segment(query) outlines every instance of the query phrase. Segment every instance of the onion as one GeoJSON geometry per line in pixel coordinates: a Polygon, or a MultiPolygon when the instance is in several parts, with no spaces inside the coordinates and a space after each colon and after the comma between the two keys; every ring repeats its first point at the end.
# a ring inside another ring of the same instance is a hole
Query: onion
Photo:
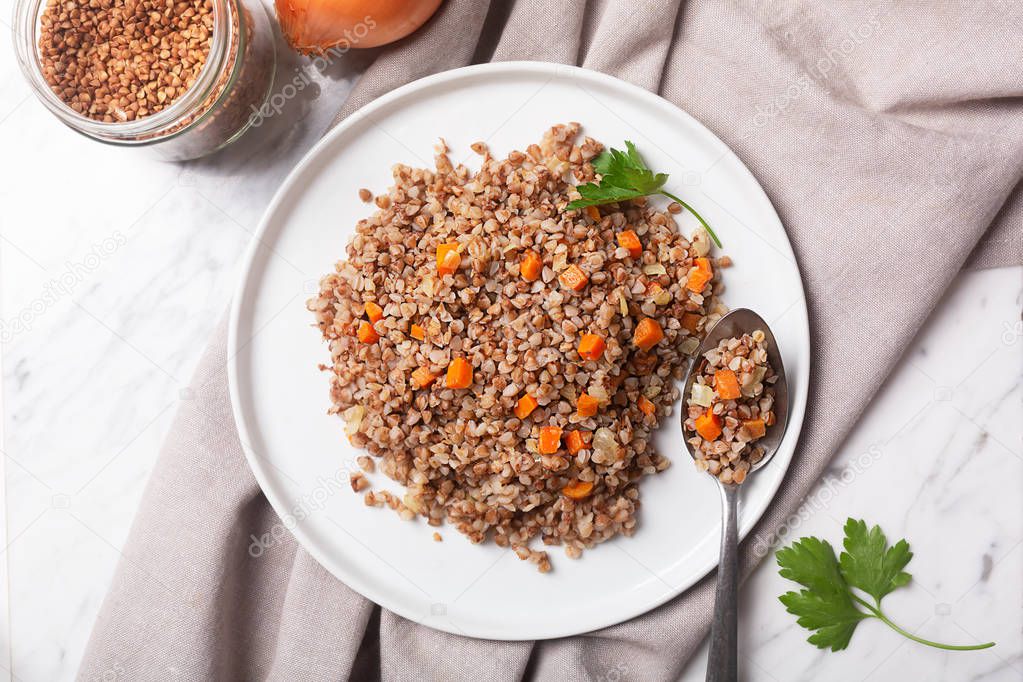
{"type": "Polygon", "coordinates": [[[355,405],[344,411],[343,416],[346,422],[345,429],[346,434],[350,437],[354,435],[359,431],[365,412],[365,408],[361,405],[355,405]]]}
{"type": "Polygon", "coordinates": [[[607,428],[599,428],[595,433],[592,442],[593,453],[592,457],[594,462],[600,464],[610,464],[615,460],[618,447],[618,442],[613,432],[607,428]]]}
{"type": "Polygon", "coordinates": [[[691,355],[698,350],[700,343],[698,339],[694,337],[688,337],[683,340],[679,347],[681,352],[687,355],[691,355]]]}
{"type": "Polygon", "coordinates": [[[691,392],[691,403],[697,405],[708,407],[711,405],[715,396],[715,391],[708,386],[700,384],[693,384],[691,392]]]}
{"type": "Polygon", "coordinates": [[[286,39],[292,47],[303,54],[322,55],[332,49],[369,48],[388,44],[409,35],[425,23],[439,7],[441,0],[275,0],[277,16],[286,39]]]}

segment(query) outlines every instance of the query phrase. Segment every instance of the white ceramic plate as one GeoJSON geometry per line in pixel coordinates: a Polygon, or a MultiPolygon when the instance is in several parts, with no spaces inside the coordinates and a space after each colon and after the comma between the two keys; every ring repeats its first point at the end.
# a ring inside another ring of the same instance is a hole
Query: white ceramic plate
{"type": "MultiPolygon", "coordinates": [[[[706,128],[670,103],[642,89],[592,71],[544,63],[496,63],[455,70],[419,80],[379,98],[330,132],[294,169],[270,205],[248,255],[231,314],[228,369],[235,417],[250,465],[269,501],[305,549],[343,582],[375,602],[411,620],[449,632],[495,639],[553,638],[589,631],[642,614],[687,589],[714,567],[718,557],[719,501],[715,482],[695,470],[682,444],[677,409],[656,435],[656,447],[674,460],[670,470],[642,481],[639,530],[632,538],[618,537],[573,560],[551,547],[553,571],[546,575],[494,544],[474,546],[453,529],[440,528],[444,542],[432,541],[433,528],[421,522],[403,522],[391,510],[366,507],[346,483],[358,452],[347,443],[340,418],[327,416],[328,380],[316,367],[330,356],[304,304],[340,257],[357,221],[371,210],[356,197],[362,186],[382,193],[391,183],[390,167],[396,162],[432,167],[433,146],[442,135],[452,149],[452,160],[479,167],[469,144],[484,139],[497,156],[533,143],[553,123],[579,121],[588,135],[621,149],[624,139],[633,140],[651,168],[671,174],[668,188],[694,205],[714,227],[736,265],[725,273],[727,305],[751,307],[769,321],[781,344],[793,401],[787,435],[775,459],[744,486],[739,531],[746,534],[766,508],[785,474],[801,428],[807,396],[810,351],[806,308],[799,272],[783,227],[761,187],[737,157],[706,128]]],[[[273,551],[282,526],[251,542],[252,555],[273,551]]],[[[398,486],[376,473],[373,488],[398,486]]],[[[684,214],[680,224],[688,232],[696,221],[684,214]]]]}

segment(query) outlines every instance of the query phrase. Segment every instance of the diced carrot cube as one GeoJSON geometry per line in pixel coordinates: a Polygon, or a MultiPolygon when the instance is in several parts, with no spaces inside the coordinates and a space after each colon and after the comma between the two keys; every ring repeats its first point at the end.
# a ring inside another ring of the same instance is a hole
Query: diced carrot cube
{"type": "Polygon", "coordinates": [[[634,332],[634,344],[642,350],[647,351],[651,349],[664,338],[663,332],[658,322],[651,318],[645,318],[638,323],[634,332]]]}
{"type": "Polygon", "coordinates": [[[758,439],[763,437],[766,433],[766,422],[762,419],[756,419],[752,420],[743,421],[743,427],[747,429],[751,435],[753,439],[758,439]]]}
{"type": "Polygon", "coordinates": [[[535,410],[538,405],[537,401],[533,396],[526,394],[519,399],[514,410],[515,415],[519,420],[524,419],[535,410]]]}
{"type": "Polygon", "coordinates": [[[369,301],[364,304],[364,309],[368,319],[372,324],[383,318],[383,310],[379,305],[371,301],[369,301]]]}
{"type": "Polygon", "coordinates": [[[584,499],[592,493],[594,486],[593,481],[585,481],[577,480],[565,486],[562,490],[563,494],[571,499],[578,500],[584,499]]]}
{"type": "Polygon", "coordinates": [[[696,258],[694,267],[689,272],[686,285],[687,289],[696,293],[702,292],[706,285],[713,277],[713,269],[709,258],[696,258]]]}
{"type": "Polygon", "coordinates": [[[717,392],[719,397],[723,400],[733,400],[741,397],[741,392],[737,376],[734,371],[727,369],[718,369],[714,376],[714,387],[717,392]]]}
{"type": "Polygon", "coordinates": [[[617,234],[617,241],[620,247],[627,249],[632,258],[638,258],[642,255],[643,249],[639,238],[636,232],[630,229],[617,234]]]}
{"type": "Polygon", "coordinates": [[[601,218],[600,213],[596,206],[586,206],[585,210],[588,216],[595,222],[600,222],[601,218]]]}
{"type": "Polygon", "coordinates": [[[587,417],[595,416],[597,414],[599,406],[599,401],[595,398],[585,393],[578,398],[577,405],[577,412],[580,416],[587,417]]]}
{"type": "Polygon", "coordinates": [[[473,367],[462,357],[455,357],[448,366],[446,376],[446,387],[454,389],[465,389],[472,385],[473,381],[473,367]]]}
{"type": "Polygon", "coordinates": [[[420,367],[412,372],[412,380],[418,388],[425,388],[433,384],[437,377],[438,376],[434,374],[426,367],[420,367]]]}
{"type": "Polygon", "coordinates": [[[722,432],[722,419],[709,409],[695,419],[695,427],[698,434],[706,440],[712,441],[718,438],[722,432]]]}
{"type": "Polygon", "coordinates": [[[537,280],[541,276],[542,266],[542,258],[534,251],[530,250],[524,254],[520,263],[520,275],[527,281],[532,282],[537,280]]]}
{"type": "Polygon", "coordinates": [[[588,276],[576,265],[572,264],[561,273],[559,280],[564,287],[575,291],[579,291],[586,287],[588,280],[588,276]]]}
{"type": "Polygon", "coordinates": [[[461,261],[461,257],[459,251],[459,244],[455,241],[438,245],[436,253],[437,269],[439,275],[453,274],[457,271],[461,261]]]}
{"type": "Polygon", "coordinates": [[[566,445],[570,454],[576,454],[580,451],[589,447],[592,440],[592,432],[576,430],[570,432],[566,437],[566,445]]]}
{"type": "Polygon", "coordinates": [[[363,321],[359,324],[357,335],[360,341],[368,344],[377,342],[380,338],[378,334],[371,323],[367,321],[363,321]]]}
{"type": "Polygon", "coordinates": [[[415,339],[421,341],[425,340],[425,332],[424,328],[417,324],[412,324],[411,326],[410,335],[415,339]]]}
{"type": "Polygon", "coordinates": [[[682,327],[688,330],[692,334],[697,334],[702,316],[697,313],[683,313],[681,320],[682,327]]]}
{"type": "Polygon", "coordinates": [[[560,444],[562,429],[556,426],[545,426],[540,429],[540,434],[538,447],[541,454],[555,454],[560,448],[560,444]]]}
{"type": "Polygon", "coordinates": [[[656,407],[654,403],[644,396],[640,396],[638,403],[638,407],[644,414],[649,415],[654,415],[656,412],[656,407]]]}
{"type": "Polygon", "coordinates": [[[605,349],[606,345],[603,339],[598,335],[586,333],[580,339],[578,350],[579,355],[584,359],[596,361],[600,359],[605,349]]]}

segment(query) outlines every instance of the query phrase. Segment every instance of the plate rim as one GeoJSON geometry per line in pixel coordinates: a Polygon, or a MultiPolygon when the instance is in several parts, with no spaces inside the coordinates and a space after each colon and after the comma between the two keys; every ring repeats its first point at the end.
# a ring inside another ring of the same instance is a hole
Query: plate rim
{"type": "MultiPolygon", "coordinates": [[[[229,311],[227,349],[227,375],[232,414],[246,461],[262,492],[279,518],[288,517],[288,503],[278,498],[258,455],[251,448],[253,429],[240,404],[239,359],[250,338],[240,349],[238,343],[247,292],[253,284],[253,265],[273,218],[307,169],[328,146],[348,129],[392,102],[424,89],[489,72],[504,74],[549,74],[621,88],[676,117],[681,117],[721,145],[723,158],[728,158],[751,182],[771,210],[770,218],[785,237],[784,250],[794,264],[799,284],[798,309],[803,318],[799,330],[805,344],[807,361],[798,376],[802,390],[781,443],[790,438],[792,451],[784,463],[785,470],[767,490],[767,503],[745,524],[739,524],[740,543],[763,517],[787,476],[800,441],[810,392],[809,382],[813,360],[813,349],[803,274],[777,210],[759,181],[732,148],[701,122],[683,109],[657,94],[627,81],[598,71],[561,63],[521,60],[469,65],[429,75],[407,83],[367,103],[324,134],[288,172],[264,210],[242,260],[229,311]]],[[[539,633],[506,633],[493,628],[471,632],[442,623],[425,623],[420,614],[414,613],[369,582],[363,581],[341,569],[308,535],[300,522],[289,529],[299,545],[335,578],[365,598],[411,621],[429,628],[472,638],[514,641],[545,640],[593,632],[634,619],[659,607],[686,592],[706,577],[719,564],[716,558],[679,586],[635,607],[619,611],[595,624],[587,623],[586,628],[554,627],[539,633]]]]}

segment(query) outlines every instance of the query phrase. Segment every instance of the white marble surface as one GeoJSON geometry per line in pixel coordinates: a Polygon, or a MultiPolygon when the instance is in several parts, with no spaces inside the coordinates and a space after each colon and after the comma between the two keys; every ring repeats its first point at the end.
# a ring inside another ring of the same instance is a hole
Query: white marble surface
{"type": "MultiPolygon", "coordinates": [[[[274,188],[327,124],[367,57],[345,56],[289,105],[289,130],[262,128],[225,153],[193,164],[169,165],[88,141],[61,127],[30,95],[5,44],[0,58],[0,320],[22,317],[31,328],[13,333],[2,346],[3,402],[2,443],[7,540],[3,540],[7,591],[0,595],[0,671],[19,680],[72,679],[147,477],[199,354],[229,299],[240,256],[274,188]]],[[[741,647],[747,680],[852,679],[1018,680],[1023,673],[1023,596],[1021,406],[1021,268],[963,274],[836,459],[829,491],[812,496],[794,534],[818,534],[838,542],[846,515],[862,516],[913,543],[915,583],[885,600],[894,619],[925,636],[959,642],[995,639],[999,646],[986,652],[950,654],[915,646],[873,622],[862,624],[848,653],[821,653],[804,642],[805,636],[776,600],[789,587],[766,562],[743,591],[741,647]]],[[[687,669],[686,679],[703,679],[702,655],[687,669]]],[[[284,78],[294,75],[295,62],[280,65],[284,78]]],[[[0,18],[10,16],[9,0],[0,0],[0,18]]]]}

